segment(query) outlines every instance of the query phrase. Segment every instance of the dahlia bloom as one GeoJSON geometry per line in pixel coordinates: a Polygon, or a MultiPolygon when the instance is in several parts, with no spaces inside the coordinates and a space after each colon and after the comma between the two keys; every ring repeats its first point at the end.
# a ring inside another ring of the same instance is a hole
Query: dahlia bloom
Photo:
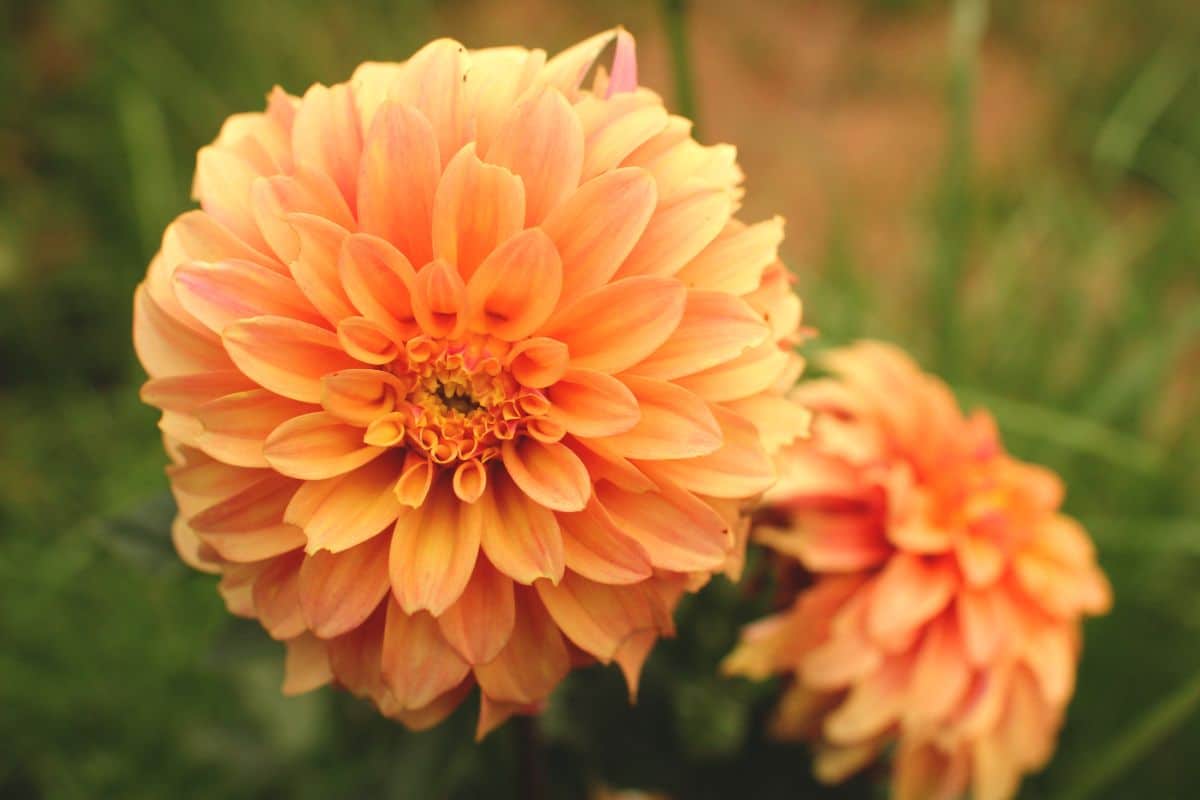
{"type": "Polygon", "coordinates": [[[947,387],[888,344],[864,342],[826,354],[825,363],[834,377],[803,383],[792,396],[815,411],[812,440],[787,450],[779,482],[767,498],[753,536],[773,550],[801,587],[789,609],[748,626],[724,665],[726,672],[760,678],[780,672],[792,676],[772,723],[776,735],[816,742],[815,773],[824,781],[837,782],[858,771],[894,744],[893,797],[915,800],[958,797],[970,790],[975,798],[1011,798],[1024,774],[1047,761],[1074,685],[1082,615],[1103,613],[1110,606],[1110,590],[1084,529],[1058,511],[1064,490],[1054,473],[1005,455],[992,420],[985,412],[963,417],[947,387]]]}
{"type": "Polygon", "coordinates": [[[805,415],[782,395],[801,367],[789,348],[801,311],[777,256],[782,221],[746,225],[734,219],[742,177],[731,147],[696,144],[686,120],[669,115],[658,96],[637,86],[633,39],[610,30],[547,60],[544,51],[509,47],[470,51],[449,39],[432,42],[404,63],[365,63],[344,84],[311,87],[300,99],[275,88],[263,113],[235,114],[199,153],[193,191],[201,206],[172,222],[135,298],[133,342],[149,377],[141,396],[159,410],[179,512],[172,535],[184,561],[217,574],[230,612],[254,618],[287,646],[285,692],[301,692],[334,681],[413,728],[438,723],[477,685],[482,691],[480,734],[515,713],[534,713],[574,664],[618,662],[634,691],[640,667],[658,636],[672,633],[672,612],[679,597],[718,570],[737,568],[744,505],[774,482],[773,452],[804,431],[805,415]],[[616,41],[612,73],[599,68],[590,91],[580,85],[605,47],[616,41]]]}

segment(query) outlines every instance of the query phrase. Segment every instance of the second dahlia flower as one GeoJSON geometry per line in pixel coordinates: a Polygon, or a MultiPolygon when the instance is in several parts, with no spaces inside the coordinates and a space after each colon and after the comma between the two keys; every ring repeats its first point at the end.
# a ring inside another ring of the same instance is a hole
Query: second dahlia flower
{"type": "Polygon", "coordinates": [[[1013,797],[1023,774],[1048,760],[1074,684],[1082,615],[1103,613],[1110,604],[1110,588],[1096,564],[1090,539],[1077,523],[1059,512],[1063,491],[1059,478],[1045,469],[1016,460],[1004,453],[991,417],[980,412],[964,418],[947,387],[890,345],[865,342],[829,353],[824,361],[834,377],[803,383],[794,396],[815,411],[812,441],[787,449],[779,483],[769,496],[754,536],[776,552],[800,587],[789,609],[749,626],[724,666],[727,672],[759,678],[782,672],[792,678],[777,710],[774,733],[816,742],[815,771],[820,779],[835,783],[860,770],[894,745],[893,796],[902,800],[950,800],[969,791],[978,800],[1013,797]]]}
{"type": "Polygon", "coordinates": [[[482,690],[481,733],[513,714],[534,712],[575,663],[616,661],[632,685],[656,637],[670,632],[679,595],[738,559],[742,505],[774,482],[773,451],[803,431],[805,415],[781,396],[800,368],[789,348],[801,312],[776,253],[782,231],[778,220],[747,226],[733,219],[742,179],[730,146],[701,147],[654,93],[637,86],[633,39],[611,30],[547,60],[544,51],[511,47],[469,51],[454,41],[436,40],[404,63],[364,63],[347,83],[312,87],[300,99],[275,89],[265,112],[234,115],[198,157],[194,190],[201,207],[172,222],[135,298],[134,341],[149,379],[142,397],[160,410],[178,513],[173,537],[186,562],[221,575],[220,589],[232,613],[255,618],[288,648],[285,692],[300,692],[334,681],[414,728],[435,724],[477,686],[482,690]],[[603,49],[616,40],[613,68],[580,87],[603,49]]]}

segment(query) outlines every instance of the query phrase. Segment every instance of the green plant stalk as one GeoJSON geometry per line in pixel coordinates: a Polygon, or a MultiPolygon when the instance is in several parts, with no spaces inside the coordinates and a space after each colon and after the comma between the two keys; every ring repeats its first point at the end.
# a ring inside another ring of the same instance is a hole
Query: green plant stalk
{"type": "Polygon", "coordinates": [[[698,112],[694,88],[693,71],[691,61],[690,45],[687,34],[688,0],[662,0],[662,6],[671,51],[674,76],[676,105],[678,113],[694,122],[694,129],[699,130],[698,112]]]}

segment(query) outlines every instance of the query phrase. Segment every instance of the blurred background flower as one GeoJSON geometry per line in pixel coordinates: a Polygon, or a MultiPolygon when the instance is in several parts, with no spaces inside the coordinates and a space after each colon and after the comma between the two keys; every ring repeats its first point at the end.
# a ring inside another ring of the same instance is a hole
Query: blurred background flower
{"type": "MultiPolygon", "coordinates": [[[[964,404],[991,408],[1010,453],[1055,470],[1070,488],[1064,508],[1092,533],[1119,604],[1087,627],[1077,689],[1050,766],[1021,785],[1026,797],[1186,796],[1200,778],[1195,710],[1200,701],[1200,433],[1195,421],[1200,370],[1200,55],[1200,18],[1178,0],[1071,0],[937,3],[930,0],[690,1],[684,18],[659,4],[485,0],[166,4],[129,0],[14,0],[0,12],[0,420],[0,704],[0,794],[19,796],[326,796],[359,792],[403,796],[515,794],[527,738],[507,729],[472,747],[473,709],[451,716],[443,731],[412,735],[347,697],[278,698],[279,650],[254,625],[231,622],[208,578],[178,565],[165,533],[172,513],[151,411],[136,400],[142,373],[129,349],[130,296],[169,221],[187,204],[194,156],[228,114],[262,105],[264,90],[277,82],[291,92],[347,77],[362,59],[399,59],[441,34],[475,47],[514,42],[554,51],[617,23],[638,34],[641,82],[660,90],[672,110],[695,111],[701,143],[736,142],[749,189],[746,219],[781,213],[790,221],[785,252],[821,347],[872,335],[898,343],[948,382],[964,404]],[[676,64],[690,61],[693,81],[676,83],[676,64]]],[[[777,687],[716,678],[716,664],[733,646],[739,626],[769,611],[753,557],[743,591],[718,580],[683,606],[676,624],[689,635],[661,645],[646,665],[638,708],[628,709],[620,677],[607,671],[575,675],[554,696],[539,731],[548,788],[581,796],[595,782],[688,796],[866,796],[872,775],[830,791],[808,785],[801,749],[763,740],[777,687]]]]}

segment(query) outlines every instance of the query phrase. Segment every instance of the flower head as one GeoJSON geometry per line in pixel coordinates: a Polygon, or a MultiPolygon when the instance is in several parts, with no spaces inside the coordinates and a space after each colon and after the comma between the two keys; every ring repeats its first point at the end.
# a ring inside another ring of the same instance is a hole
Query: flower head
{"type": "Polygon", "coordinates": [[[134,342],[150,378],[142,397],[160,410],[179,513],[173,536],[184,560],[219,574],[230,611],[257,619],[288,647],[286,691],[304,691],[333,680],[415,728],[436,723],[478,684],[482,691],[481,732],[515,712],[535,711],[574,663],[617,661],[632,685],[656,637],[669,633],[678,596],[739,561],[744,505],[774,482],[773,452],[804,431],[805,415],[781,395],[800,369],[790,347],[801,312],[776,253],[783,229],[779,219],[748,226],[734,220],[742,180],[731,146],[701,147],[654,93],[637,86],[633,39],[611,30],[547,60],[543,51],[508,48],[469,51],[451,40],[434,41],[403,64],[364,63],[347,83],[312,87],[300,99],[274,89],[265,112],[234,115],[198,157],[194,191],[201,207],[172,222],[135,298],[134,342]],[[590,91],[579,87],[604,47],[616,41],[612,73],[599,69],[590,91]]]}
{"type": "Polygon", "coordinates": [[[815,411],[812,441],[788,449],[780,480],[766,502],[755,536],[797,569],[802,585],[790,609],[749,626],[724,666],[728,672],[756,677],[782,672],[795,676],[780,704],[774,724],[777,735],[815,740],[817,776],[834,783],[864,767],[895,742],[894,791],[897,798],[959,798],[970,786],[976,798],[1012,797],[1023,774],[1047,761],[1073,687],[1082,615],[1103,613],[1110,604],[1110,588],[1095,563],[1092,545],[1079,524],[1058,512],[1063,490],[1055,474],[1005,455],[990,417],[980,412],[964,418],[946,386],[889,345],[865,342],[826,355],[832,378],[803,383],[794,396],[815,411]]]}

